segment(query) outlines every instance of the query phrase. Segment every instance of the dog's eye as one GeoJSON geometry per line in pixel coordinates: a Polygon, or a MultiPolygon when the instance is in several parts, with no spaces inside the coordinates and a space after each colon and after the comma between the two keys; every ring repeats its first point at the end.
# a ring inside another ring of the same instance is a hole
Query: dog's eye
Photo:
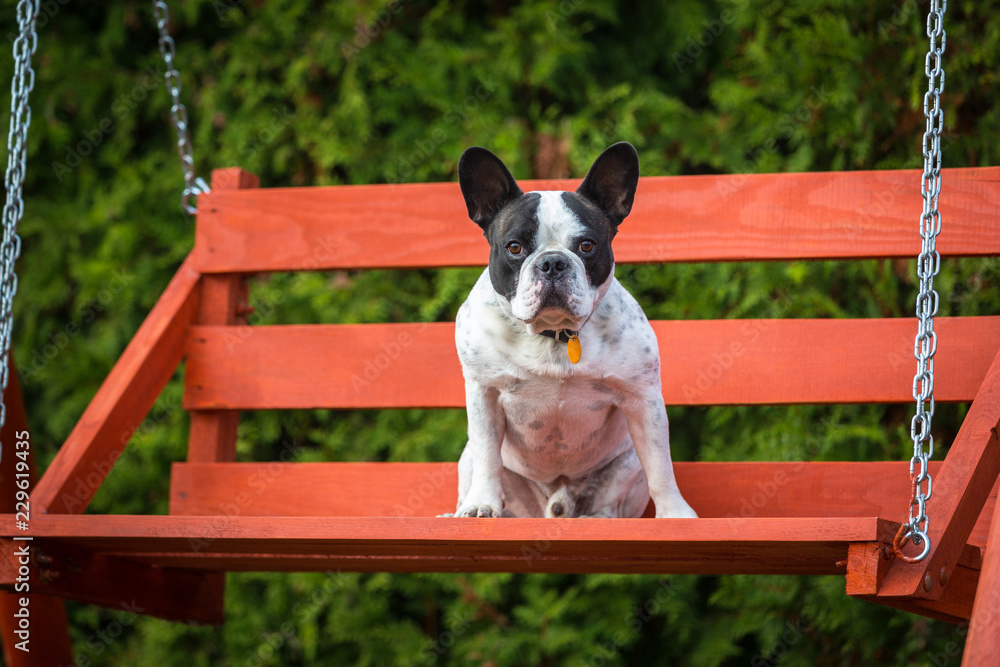
{"type": "Polygon", "coordinates": [[[509,253],[516,256],[521,254],[523,250],[522,245],[517,241],[511,241],[506,247],[509,253]]]}
{"type": "Polygon", "coordinates": [[[590,253],[594,249],[596,244],[592,240],[587,239],[582,241],[579,246],[580,251],[584,253],[590,253]]]}

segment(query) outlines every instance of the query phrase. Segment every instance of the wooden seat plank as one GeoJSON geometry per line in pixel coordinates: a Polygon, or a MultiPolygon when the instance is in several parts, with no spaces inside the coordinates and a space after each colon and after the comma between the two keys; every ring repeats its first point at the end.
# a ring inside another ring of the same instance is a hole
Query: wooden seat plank
{"type": "MultiPolygon", "coordinates": [[[[404,570],[440,568],[444,571],[506,571],[603,572],[766,573],[841,574],[851,542],[886,542],[898,524],[874,517],[709,519],[561,519],[328,518],[227,516],[200,517],[110,515],[47,515],[33,518],[30,533],[39,549],[49,544],[169,566],[211,569],[213,560],[221,570],[252,562],[255,569],[281,569],[308,559],[321,560],[325,569],[364,570],[369,559],[388,570],[394,561],[404,570]]],[[[0,516],[0,537],[16,534],[12,515],[0,516]]]]}
{"type": "MultiPolygon", "coordinates": [[[[919,170],[655,177],[641,177],[634,207],[614,245],[618,263],[888,257],[911,258],[919,251],[915,230],[921,209],[919,170]]],[[[196,270],[211,273],[370,268],[403,268],[485,265],[489,252],[478,228],[470,221],[457,183],[217,190],[200,197],[194,254],[196,270]]],[[[943,169],[947,197],[940,204],[947,231],[937,242],[940,253],[950,256],[1000,255],[1000,228],[993,221],[1000,206],[1000,167],[943,169]]],[[[523,190],[576,189],[580,179],[524,182],[523,190]]]]}
{"type": "MultiPolygon", "coordinates": [[[[464,407],[464,385],[455,347],[453,323],[371,325],[297,325],[250,327],[192,327],[189,338],[184,407],[190,410],[228,409],[464,407]]],[[[664,401],[669,405],[702,405],[909,402],[912,398],[914,319],[901,318],[849,320],[738,320],[654,321],[660,347],[664,401]]],[[[941,344],[937,354],[935,391],[938,402],[971,401],[1000,345],[1000,317],[939,318],[936,327],[941,344]]],[[[588,351],[584,334],[584,363],[588,351]]]]}

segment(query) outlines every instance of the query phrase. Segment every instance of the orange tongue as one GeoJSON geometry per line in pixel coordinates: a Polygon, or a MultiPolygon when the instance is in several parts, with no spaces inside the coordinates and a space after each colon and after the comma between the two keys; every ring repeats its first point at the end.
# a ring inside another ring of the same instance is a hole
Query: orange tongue
{"type": "Polygon", "coordinates": [[[576,364],[581,360],[582,350],[578,335],[573,334],[568,337],[567,351],[570,362],[576,364]]]}

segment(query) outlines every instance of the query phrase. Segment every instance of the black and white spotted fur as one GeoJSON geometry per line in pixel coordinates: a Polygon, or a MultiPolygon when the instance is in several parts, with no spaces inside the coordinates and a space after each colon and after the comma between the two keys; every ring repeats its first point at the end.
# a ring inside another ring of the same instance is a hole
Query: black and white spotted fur
{"type": "Polygon", "coordinates": [[[670,455],[668,422],[660,388],[660,366],[656,337],[637,301],[615,279],[611,242],[632,205],[639,174],[638,157],[632,145],[623,142],[610,147],[596,160],[577,192],[522,192],[502,162],[485,148],[473,147],[464,152],[459,165],[460,184],[472,220],[481,226],[491,248],[489,264],[459,311],[456,324],[456,341],[465,379],[470,438],[460,458],[457,516],[566,516],[639,517],[652,496],[658,517],[696,517],[676,487],[670,455]],[[583,353],[579,364],[570,363],[566,344],[541,331],[578,331],[583,353]]]}

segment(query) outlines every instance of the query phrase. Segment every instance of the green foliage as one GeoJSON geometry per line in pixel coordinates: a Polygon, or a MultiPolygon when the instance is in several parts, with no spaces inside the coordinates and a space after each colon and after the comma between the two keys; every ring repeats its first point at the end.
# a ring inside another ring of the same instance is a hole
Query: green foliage
{"type": "MultiPolygon", "coordinates": [[[[624,138],[638,147],[645,175],[918,167],[925,39],[922,7],[913,2],[812,2],[545,0],[534,2],[353,2],[202,0],[176,4],[172,22],[199,169],[239,165],[259,174],[268,186],[455,180],[456,159],[468,144],[489,145],[519,177],[580,176],[602,148],[624,138]]],[[[316,574],[230,574],[225,627],[208,630],[138,616],[110,643],[98,638],[120,614],[71,603],[71,622],[80,664],[239,665],[720,665],[959,664],[962,629],[846,598],[842,578],[458,575],[316,574]]],[[[169,103],[148,3],[47,3],[37,56],[20,289],[15,307],[15,344],[40,463],[46,466],[194,241],[192,226],[176,205],[182,176],[168,123],[169,103]]],[[[654,318],[908,316],[914,308],[913,264],[868,261],[618,267],[620,278],[654,318]]],[[[908,410],[900,406],[670,409],[676,460],[896,459],[906,455],[908,410]]],[[[460,411],[315,412],[244,415],[237,444],[241,460],[271,460],[290,448],[297,460],[456,460],[464,441],[465,415],[460,411]]],[[[448,321],[478,274],[464,270],[278,275],[255,283],[252,297],[263,322],[448,321]]],[[[945,166],[1000,164],[994,129],[999,125],[997,3],[952,2],[948,14],[945,166]]],[[[165,512],[170,462],[183,459],[187,430],[179,376],[172,381],[93,503],[94,512],[165,512]]],[[[946,261],[940,280],[943,314],[995,314],[1000,308],[995,260],[946,261]]],[[[964,414],[963,406],[939,406],[934,435],[947,448],[964,414]]],[[[2,34],[15,30],[9,2],[2,34]]],[[[0,79],[12,74],[5,58],[0,79]]]]}

